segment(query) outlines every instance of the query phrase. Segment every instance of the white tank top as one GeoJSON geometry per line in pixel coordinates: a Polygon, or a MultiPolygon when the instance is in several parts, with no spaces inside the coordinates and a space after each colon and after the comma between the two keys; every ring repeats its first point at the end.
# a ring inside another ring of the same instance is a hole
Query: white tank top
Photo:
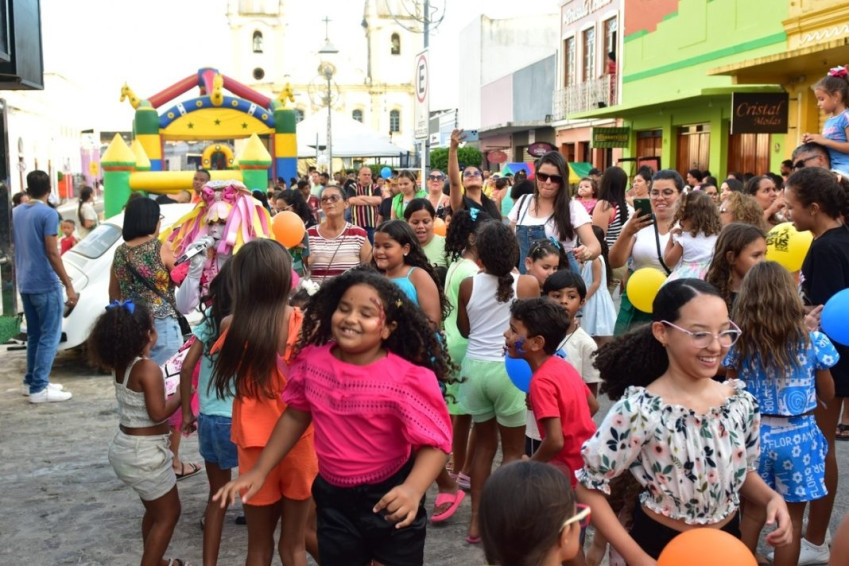
{"type": "Polygon", "coordinates": [[[118,407],[119,423],[128,428],[141,428],[155,426],[162,423],[153,422],[149,415],[145,400],[144,393],[131,390],[126,387],[127,382],[131,371],[134,365],[144,358],[138,357],[127,366],[121,382],[115,382],[115,390],[118,407]]]}
{"type": "Polygon", "coordinates": [[[517,288],[518,274],[513,273],[512,296],[505,302],[497,302],[496,297],[498,285],[498,280],[495,276],[484,273],[479,273],[473,276],[473,289],[466,308],[470,327],[470,333],[467,352],[468,357],[479,360],[496,361],[503,361],[505,341],[504,333],[509,326],[510,314],[510,306],[517,297],[517,288]]]}

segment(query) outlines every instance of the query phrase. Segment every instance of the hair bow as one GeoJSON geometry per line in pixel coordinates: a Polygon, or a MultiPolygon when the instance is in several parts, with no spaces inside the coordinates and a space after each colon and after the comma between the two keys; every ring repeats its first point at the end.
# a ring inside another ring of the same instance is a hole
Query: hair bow
{"type": "Polygon", "coordinates": [[[828,75],[834,77],[847,78],[849,74],[845,66],[837,66],[829,69],[828,75]]]}
{"type": "Polygon", "coordinates": [[[548,236],[548,240],[559,250],[561,249],[561,245],[559,241],[555,238],[552,236],[548,236]]]}
{"type": "Polygon", "coordinates": [[[470,208],[469,213],[470,216],[474,223],[475,221],[476,223],[480,209],[476,208],[470,208]]]}
{"type": "Polygon", "coordinates": [[[108,305],[104,308],[108,311],[113,309],[122,307],[126,309],[130,314],[134,314],[135,307],[134,302],[130,299],[124,301],[118,300],[114,300],[108,305]]]}

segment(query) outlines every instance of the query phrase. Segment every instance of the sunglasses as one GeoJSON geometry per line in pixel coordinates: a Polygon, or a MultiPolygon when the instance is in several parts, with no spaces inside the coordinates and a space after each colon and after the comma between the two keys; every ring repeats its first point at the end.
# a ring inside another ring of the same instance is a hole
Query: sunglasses
{"type": "Polygon", "coordinates": [[[548,182],[549,180],[553,183],[562,184],[563,180],[563,177],[559,175],[551,175],[543,173],[537,173],[536,175],[538,179],[542,182],[548,182]]]}
{"type": "Polygon", "coordinates": [[[480,171],[476,170],[466,170],[463,172],[463,176],[467,178],[474,177],[481,177],[482,175],[480,171]]]}
{"type": "Polygon", "coordinates": [[[798,169],[805,168],[807,162],[817,158],[819,156],[815,155],[814,156],[810,156],[806,158],[803,158],[795,162],[793,166],[794,169],[798,169]]]}
{"type": "Polygon", "coordinates": [[[428,178],[428,180],[435,181],[440,181],[444,180],[444,179],[443,175],[429,175],[428,178]]]}
{"type": "Polygon", "coordinates": [[[330,203],[334,203],[338,201],[342,198],[340,195],[331,195],[333,196],[322,197],[319,201],[323,204],[330,203]]]}
{"type": "Polygon", "coordinates": [[[576,507],[578,511],[577,514],[565,520],[562,525],[560,531],[562,532],[569,524],[577,522],[582,529],[586,529],[590,523],[591,510],[589,506],[581,504],[577,504],[576,507]]]}

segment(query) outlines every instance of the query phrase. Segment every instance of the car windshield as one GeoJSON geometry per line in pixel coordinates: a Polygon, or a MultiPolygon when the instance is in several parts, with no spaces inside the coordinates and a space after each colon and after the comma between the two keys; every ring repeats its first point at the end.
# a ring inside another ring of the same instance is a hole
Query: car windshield
{"type": "Polygon", "coordinates": [[[72,248],[73,251],[87,258],[92,259],[98,258],[106,252],[121,236],[122,232],[120,228],[110,224],[101,224],[92,231],[88,235],[72,248]]]}

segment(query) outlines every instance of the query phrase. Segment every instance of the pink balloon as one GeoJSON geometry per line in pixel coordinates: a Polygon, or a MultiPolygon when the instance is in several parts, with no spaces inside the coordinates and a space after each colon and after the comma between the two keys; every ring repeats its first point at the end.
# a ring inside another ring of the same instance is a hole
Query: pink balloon
{"type": "Polygon", "coordinates": [[[293,269],[292,272],[292,290],[296,289],[299,284],[300,280],[299,275],[293,269]]]}

